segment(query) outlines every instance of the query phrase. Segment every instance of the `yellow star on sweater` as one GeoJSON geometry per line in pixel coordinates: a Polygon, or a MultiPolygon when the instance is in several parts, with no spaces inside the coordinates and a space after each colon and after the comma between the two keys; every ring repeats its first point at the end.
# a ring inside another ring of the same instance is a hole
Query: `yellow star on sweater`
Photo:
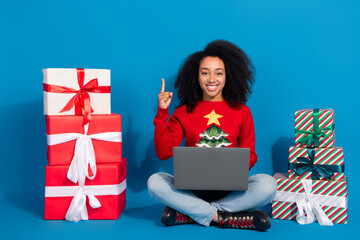
{"type": "Polygon", "coordinates": [[[218,124],[216,125],[220,126],[220,122],[219,122],[218,118],[222,118],[224,116],[215,113],[215,110],[211,110],[213,111],[209,114],[205,116],[204,117],[204,118],[208,118],[209,119],[207,125],[207,126],[213,123],[218,124]]]}

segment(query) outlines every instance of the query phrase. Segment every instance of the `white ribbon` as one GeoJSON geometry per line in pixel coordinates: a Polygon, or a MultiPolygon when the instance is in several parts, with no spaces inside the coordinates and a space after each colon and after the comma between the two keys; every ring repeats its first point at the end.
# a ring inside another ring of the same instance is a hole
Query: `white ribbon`
{"type": "Polygon", "coordinates": [[[93,195],[84,191],[80,188],[79,188],[72,200],[67,212],[65,216],[65,219],[69,221],[76,222],[80,220],[88,220],[88,215],[86,205],[86,197],[90,198],[89,199],[90,206],[93,208],[97,208],[101,206],[101,205],[98,199],[93,195]]]}
{"type": "MultiPolygon", "coordinates": [[[[126,188],[127,184],[126,185],[126,180],[125,180],[121,182],[122,183],[111,185],[88,185],[84,186],[83,190],[90,194],[98,196],[109,195],[118,195],[122,193],[126,188]]],[[[45,197],[70,197],[75,195],[79,188],[79,186],[48,186],[46,187],[45,188],[45,197]]]]}
{"type": "Polygon", "coordinates": [[[281,191],[277,191],[275,196],[274,201],[295,202],[297,205],[298,210],[296,219],[299,224],[310,224],[316,219],[320,225],[325,226],[332,226],[333,224],[331,220],[327,216],[323,210],[319,205],[323,205],[335,207],[340,207],[347,208],[347,197],[325,196],[311,193],[312,189],[312,180],[306,179],[302,179],[301,182],[305,190],[305,194],[299,193],[287,192],[281,191]]]}
{"type": "Polygon", "coordinates": [[[86,205],[86,197],[90,198],[89,199],[89,203],[92,208],[97,208],[101,206],[101,204],[95,195],[99,196],[104,195],[118,195],[122,193],[126,188],[126,180],[125,180],[119,184],[113,185],[93,185],[81,187],[79,186],[65,186],[45,187],[45,197],[59,197],[74,196],[65,217],[65,219],[69,221],[76,222],[80,220],[88,220],[88,215],[86,205]]]}
{"type": "Polygon", "coordinates": [[[92,139],[114,142],[122,142],[122,136],[121,132],[107,132],[89,135],[87,135],[89,124],[84,125],[84,134],[75,133],[55,134],[51,135],[47,135],[47,141],[48,145],[54,145],[76,140],[74,155],[69,168],[67,175],[68,179],[75,183],[79,181],[79,186],[84,186],[86,177],[91,180],[95,178],[96,174],[96,164],[94,148],[92,143],[92,139]],[[89,176],[88,166],[94,175],[89,176]]]}
{"type": "Polygon", "coordinates": [[[333,226],[333,224],[331,220],[330,220],[322,209],[317,203],[312,200],[311,196],[312,184],[312,180],[304,179],[301,180],[301,181],[304,188],[306,197],[297,201],[296,202],[298,209],[296,218],[298,223],[303,224],[301,225],[313,223],[316,218],[317,220],[321,226],[333,226]],[[306,212],[306,217],[305,215],[306,212]]]}

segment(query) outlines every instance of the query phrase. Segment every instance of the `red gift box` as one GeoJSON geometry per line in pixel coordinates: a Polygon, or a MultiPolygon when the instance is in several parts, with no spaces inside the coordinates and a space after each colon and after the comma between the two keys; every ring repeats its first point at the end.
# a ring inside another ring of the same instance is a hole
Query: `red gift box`
{"type": "MultiPolygon", "coordinates": [[[[87,208],[88,219],[118,219],[126,204],[126,158],[119,163],[97,164],[97,176],[92,180],[86,180],[84,190],[88,194],[93,194],[102,205],[98,208],[93,208],[90,206],[88,197],[86,197],[86,210],[87,208]]],[[[79,185],[70,181],[67,177],[68,166],[46,166],[45,195],[45,214],[44,218],[47,220],[63,220],[69,208],[74,196],[79,189],[79,185]]]]}
{"type": "MultiPolygon", "coordinates": [[[[88,131],[86,135],[90,137],[92,142],[95,154],[96,163],[122,162],[122,149],[121,132],[122,128],[121,121],[121,115],[115,114],[111,114],[109,115],[93,115],[90,123],[89,124],[88,131]],[[103,140],[96,139],[91,137],[101,134],[117,135],[117,140],[111,139],[108,137],[103,140]]],[[[50,166],[65,165],[70,165],[71,162],[74,155],[75,146],[77,139],[63,141],[61,143],[52,145],[50,142],[50,138],[72,134],[84,134],[83,117],[81,116],[46,116],[46,130],[48,137],[47,157],[50,166]]]]}

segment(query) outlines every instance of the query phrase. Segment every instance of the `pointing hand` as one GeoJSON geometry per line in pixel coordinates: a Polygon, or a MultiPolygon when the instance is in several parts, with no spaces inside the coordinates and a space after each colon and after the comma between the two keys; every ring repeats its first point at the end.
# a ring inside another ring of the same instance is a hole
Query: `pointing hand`
{"type": "Polygon", "coordinates": [[[158,95],[158,103],[160,108],[164,109],[168,108],[171,102],[173,95],[173,93],[171,92],[165,92],[165,81],[166,80],[162,79],[162,84],[160,93],[158,95]]]}

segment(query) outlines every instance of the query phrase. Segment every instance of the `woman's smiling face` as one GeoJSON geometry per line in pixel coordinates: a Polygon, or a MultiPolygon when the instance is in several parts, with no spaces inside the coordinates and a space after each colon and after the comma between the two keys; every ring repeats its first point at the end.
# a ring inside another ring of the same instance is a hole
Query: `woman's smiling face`
{"type": "Polygon", "coordinates": [[[200,63],[199,70],[199,82],[200,86],[203,91],[203,101],[220,101],[224,100],[223,98],[222,91],[225,85],[226,78],[225,67],[224,63],[220,58],[216,57],[209,56],[202,59],[200,63]]]}

